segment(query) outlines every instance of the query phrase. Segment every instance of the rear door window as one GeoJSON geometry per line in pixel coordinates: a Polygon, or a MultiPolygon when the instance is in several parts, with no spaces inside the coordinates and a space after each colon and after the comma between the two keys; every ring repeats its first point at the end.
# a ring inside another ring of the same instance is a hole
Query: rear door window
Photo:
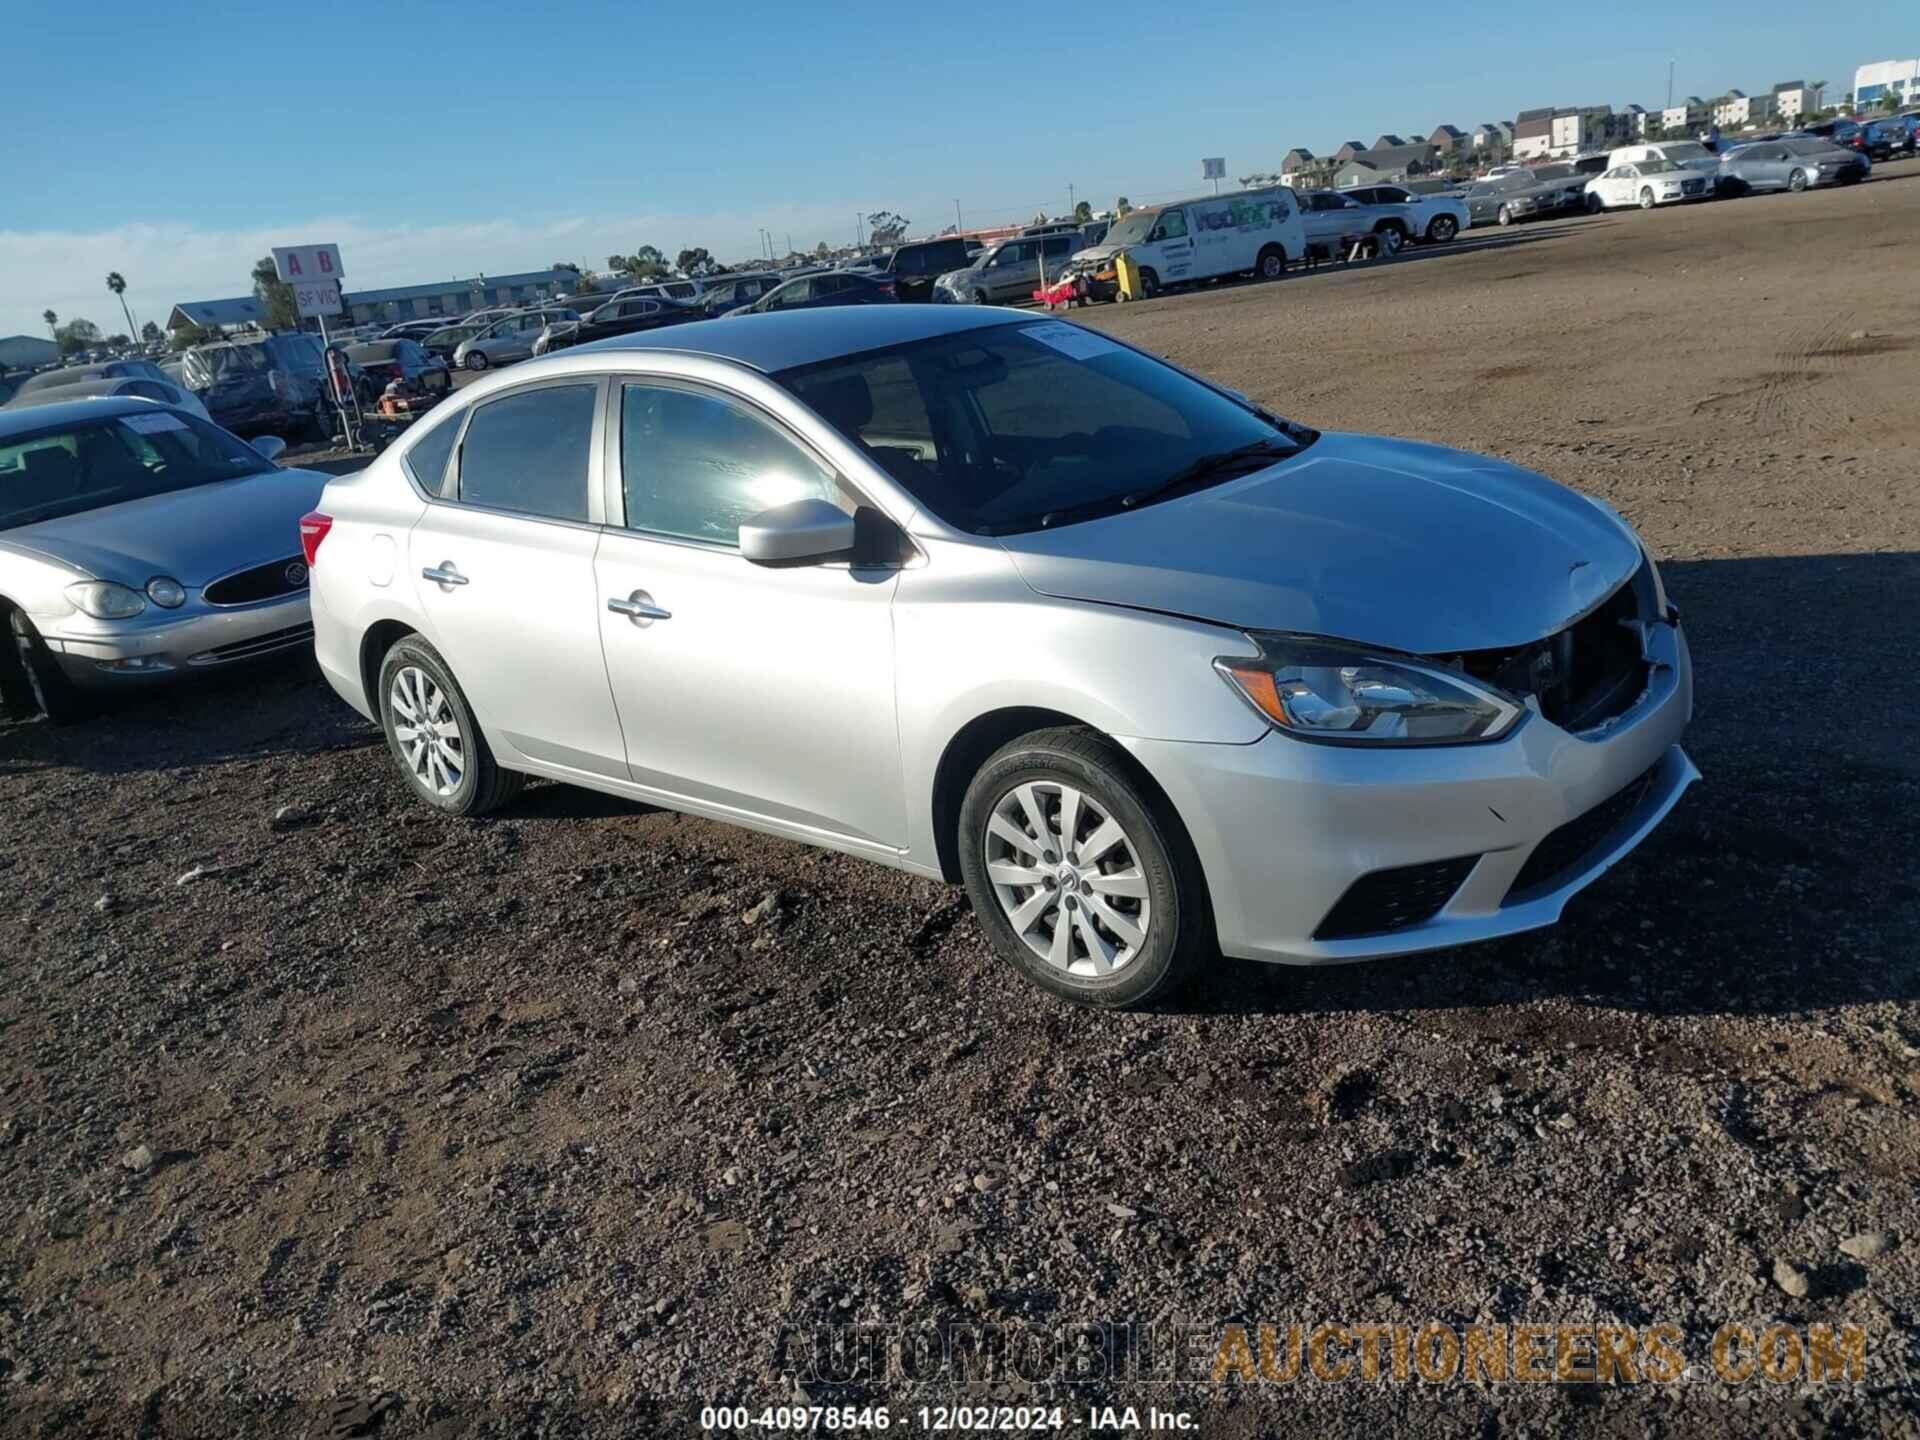
{"type": "Polygon", "coordinates": [[[459,448],[458,494],[460,501],[547,518],[585,522],[588,518],[588,466],[597,386],[587,384],[545,386],[503,397],[476,407],[459,448]]]}

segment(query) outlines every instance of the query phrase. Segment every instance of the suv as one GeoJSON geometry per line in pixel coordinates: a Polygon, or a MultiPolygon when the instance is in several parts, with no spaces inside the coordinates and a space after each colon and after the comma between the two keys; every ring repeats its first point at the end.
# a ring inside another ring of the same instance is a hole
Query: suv
{"type": "Polygon", "coordinates": [[[938,276],[932,293],[935,301],[984,304],[1028,302],[1040,283],[1043,260],[1047,277],[1057,279],[1074,253],[1083,248],[1078,229],[1033,236],[1014,237],[987,247],[969,267],[938,276]]]}
{"type": "Polygon", "coordinates": [[[706,317],[718,317],[733,309],[752,303],[784,282],[785,278],[777,274],[756,272],[747,274],[728,274],[709,281],[696,303],[706,317]]]}
{"type": "Polygon", "coordinates": [[[869,272],[877,279],[891,281],[896,299],[905,302],[926,302],[932,300],[936,280],[944,274],[966,268],[970,262],[965,240],[956,235],[923,241],[902,244],[869,272]]]}
{"type": "Polygon", "coordinates": [[[214,422],[241,436],[275,433],[289,438],[299,434],[324,440],[333,430],[321,350],[313,337],[295,333],[281,333],[193,347],[181,358],[186,387],[198,393],[214,422]]]}

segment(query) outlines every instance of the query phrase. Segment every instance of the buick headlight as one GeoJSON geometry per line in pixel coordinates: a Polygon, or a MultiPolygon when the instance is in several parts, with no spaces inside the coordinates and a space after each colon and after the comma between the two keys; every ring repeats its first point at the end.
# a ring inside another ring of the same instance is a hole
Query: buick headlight
{"type": "Polygon", "coordinates": [[[170,577],[161,576],[150,579],[145,588],[146,595],[154,604],[170,609],[179,608],[187,598],[185,588],[176,580],[170,577]]]}
{"type": "Polygon", "coordinates": [[[1520,703],[1457,673],[1414,659],[1332,641],[1292,636],[1251,636],[1262,652],[1256,657],[1221,657],[1214,662],[1221,675],[1274,727],[1297,738],[1343,744],[1436,745],[1492,740],[1509,732],[1526,713],[1520,703]]]}
{"type": "Polygon", "coordinates": [[[85,581],[68,586],[65,593],[72,604],[91,617],[105,620],[130,618],[140,614],[146,607],[147,600],[141,593],[126,586],[106,581],[85,581]]]}

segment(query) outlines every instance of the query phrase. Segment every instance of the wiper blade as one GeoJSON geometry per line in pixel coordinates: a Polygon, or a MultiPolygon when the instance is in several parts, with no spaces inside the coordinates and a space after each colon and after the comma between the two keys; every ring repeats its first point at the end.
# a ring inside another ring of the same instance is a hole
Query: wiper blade
{"type": "Polygon", "coordinates": [[[1134,491],[1122,497],[1120,504],[1129,509],[1171,496],[1237,469],[1262,467],[1274,459],[1293,455],[1303,448],[1298,441],[1267,437],[1235,449],[1202,456],[1158,484],[1134,491]]]}

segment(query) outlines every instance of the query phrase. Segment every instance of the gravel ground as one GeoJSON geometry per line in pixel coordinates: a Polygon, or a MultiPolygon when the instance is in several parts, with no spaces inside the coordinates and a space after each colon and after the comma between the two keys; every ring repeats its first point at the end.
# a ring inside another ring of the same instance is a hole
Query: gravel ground
{"type": "Polygon", "coordinates": [[[1688,743],[1706,779],[1638,853],[1574,903],[1557,931],[1430,958],[1311,973],[1230,963],[1160,1014],[1085,1014],[1043,998],[990,958],[959,893],[839,857],[549,784],[488,821],[448,822],[409,802],[376,736],[300,662],[167,694],[78,728],[0,727],[5,950],[0,1015],[0,1396],[10,1434],[442,1435],[685,1434],[703,1403],[891,1403],[898,1431],[959,1391],[813,1364],[818,1328],[1193,1324],[1673,1324],[1695,1379],[1632,1386],[1300,1381],[1226,1386],[1112,1375],[1070,1388],[1010,1379],[974,1394],[1062,1406],[1063,1434],[1112,1433],[1093,1406],[1157,1404],[1209,1435],[1920,1433],[1912,1335],[1920,1289],[1920,1031],[1914,708],[1920,583],[1920,291],[1913,283],[1920,168],[1908,163],[1859,188],[1496,231],[1389,264],[1080,313],[1317,426],[1381,430],[1495,452],[1615,501],[1660,554],[1695,647],[1700,709],[1688,743]],[[1705,1362],[1717,1326],[1775,1322],[1865,1327],[1865,1377],[1820,1385],[1721,1382],[1705,1362]]]}

